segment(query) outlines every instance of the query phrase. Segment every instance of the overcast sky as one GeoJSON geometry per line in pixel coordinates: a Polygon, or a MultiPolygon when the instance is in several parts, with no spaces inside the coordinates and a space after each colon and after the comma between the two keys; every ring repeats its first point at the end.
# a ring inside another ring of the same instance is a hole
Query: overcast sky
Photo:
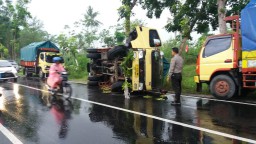
{"type": "MultiPolygon", "coordinates": [[[[96,19],[103,23],[102,28],[107,28],[117,24],[118,16],[117,10],[121,5],[120,0],[33,0],[28,6],[31,13],[33,17],[36,17],[41,20],[44,24],[44,29],[51,34],[56,35],[54,34],[59,34],[64,31],[64,26],[67,25],[72,26],[75,21],[78,21],[83,18],[83,14],[85,14],[88,7],[90,5],[93,7],[94,11],[98,11],[100,13],[96,19]]],[[[136,15],[131,19],[137,19],[144,20],[147,25],[145,26],[154,28],[158,30],[161,38],[164,41],[168,40],[173,34],[166,32],[163,28],[167,22],[168,17],[170,17],[168,10],[164,11],[160,19],[148,19],[146,16],[146,11],[142,10],[138,5],[133,11],[136,15]]]]}

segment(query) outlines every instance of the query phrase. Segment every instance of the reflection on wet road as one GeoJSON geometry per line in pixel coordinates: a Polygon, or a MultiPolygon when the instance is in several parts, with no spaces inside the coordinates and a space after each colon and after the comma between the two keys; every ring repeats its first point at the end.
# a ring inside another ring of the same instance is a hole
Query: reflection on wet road
{"type": "MultiPolygon", "coordinates": [[[[183,126],[174,124],[144,116],[115,109],[74,99],[67,100],[60,97],[53,97],[46,92],[28,88],[23,85],[45,90],[44,85],[39,79],[27,79],[23,78],[19,82],[21,85],[8,83],[0,84],[0,93],[4,93],[0,100],[0,122],[25,144],[40,143],[44,144],[49,143],[57,144],[61,143],[66,144],[74,143],[75,144],[86,143],[90,144],[107,143],[141,143],[145,144],[156,143],[240,143],[240,141],[233,139],[183,126]]],[[[200,127],[253,140],[256,140],[256,106],[252,106],[212,101],[206,99],[190,98],[182,98],[182,106],[171,106],[170,101],[173,97],[169,96],[167,101],[157,101],[153,99],[144,99],[140,97],[134,97],[129,100],[124,99],[123,95],[111,94],[102,94],[100,90],[96,88],[89,88],[85,85],[73,84],[72,86],[74,90],[73,97],[100,103],[137,112],[143,113],[169,120],[175,121],[193,126],[200,127]]],[[[0,131],[0,137],[2,143],[3,136],[0,131]]],[[[7,144],[9,141],[5,138],[7,144]]]]}

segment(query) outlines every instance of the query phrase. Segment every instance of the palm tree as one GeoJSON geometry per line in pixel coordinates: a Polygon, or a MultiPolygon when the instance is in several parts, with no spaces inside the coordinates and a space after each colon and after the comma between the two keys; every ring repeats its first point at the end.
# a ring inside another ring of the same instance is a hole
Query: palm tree
{"type": "Polygon", "coordinates": [[[82,25],[85,27],[84,32],[85,30],[84,35],[84,39],[90,48],[91,46],[93,42],[93,41],[98,39],[98,36],[96,35],[97,31],[97,29],[102,23],[100,21],[96,20],[96,18],[99,14],[99,12],[94,12],[92,7],[90,5],[87,10],[83,20],[81,20],[82,25]]]}
{"type": "Polygon", "coordinates": [[[99,12],[94,12],[92,7],[90,5],[87,10],[85,15],[84,16],[84,20],[82,20],[83,25],[87,27],[88,28],[95,28],[99,27],[102,23],[100,21],[96,20],[96,18],[99,14],[99,12]]]}

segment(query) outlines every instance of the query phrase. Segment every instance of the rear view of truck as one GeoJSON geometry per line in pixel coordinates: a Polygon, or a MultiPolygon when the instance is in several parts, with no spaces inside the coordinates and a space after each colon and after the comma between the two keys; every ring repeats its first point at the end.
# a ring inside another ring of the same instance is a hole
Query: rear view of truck
{"type": "Polygon", "coordinates": [[[43,78],[47,77],[48,73],[48,71],[52,63],[52,58],[58,56],[60,56],[59,49],[55,44],[49,41],[45,41],[41,42],[35,42],[28,45],[22,48],[20,52],[21,55],[20,56],[21,59],[20,64],[23,68],[23,74],[27,77],[32,76],[32,74],[33,74],[39,75],[39,77],[43,78]]]}
{"type": "Polygon", "coordinates": [[[242,10],[241,15],[241,24],[242,44],[242,70],[243,76],[242,74],[243,87],[246,88],[255,89],[256,87],[256,0],[251,0],[251,2],[242,10]]]}

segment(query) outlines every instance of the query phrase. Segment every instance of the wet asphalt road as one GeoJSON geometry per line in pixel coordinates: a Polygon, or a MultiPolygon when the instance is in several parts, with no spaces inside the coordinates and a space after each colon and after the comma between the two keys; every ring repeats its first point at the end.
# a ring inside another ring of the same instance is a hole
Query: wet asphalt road
{"type": "MultiPolygon", "coordinates": [[[[198,98],[182,97],[182,106],[171,106],[172,96],[168,96],[168,100],[160,101],[153,99],[147,99],[140,97],[134,97],[129,100],[124,99],[123,95],[111,94],[104,94],[97,88],[91,88],[84,85],[76,84],[72,84],[73,92],[73,98],[67,101],[61,97],[53,97],[46,92],[28,88],[33,87],[38,89],[45,90],[44,83],[38,79],[34,78],[30,79],[22,78],[17,82],[20,84],[4,83],[0,83],[0,91],[3,95],[0,99],[0,123],[18,138],[23,144],[115,144],[123,143],[134,144],[167,143],[219,143],[242,143],[242,141],[207,132],[187,127],[186,125],[194,126],[228,134],[252,140],[256,140],[256,105],[237,104],[226,102],[222,102],[198,98]],[[79,100],[76,98],[100,103],[137,112],[148,114],[149,116],[143,116],[138,114],[130,113],[120,110],[79,100]],[[164,119],[179,122],[185,125],[178,125],[164,121],[164,119]],[[162,118],[163,120],[152,119],[150,116],[155,116],[162,118]]],[[[0,130],[0,144],[7,144],[11,143],[9,139],[0,130]]]]}

